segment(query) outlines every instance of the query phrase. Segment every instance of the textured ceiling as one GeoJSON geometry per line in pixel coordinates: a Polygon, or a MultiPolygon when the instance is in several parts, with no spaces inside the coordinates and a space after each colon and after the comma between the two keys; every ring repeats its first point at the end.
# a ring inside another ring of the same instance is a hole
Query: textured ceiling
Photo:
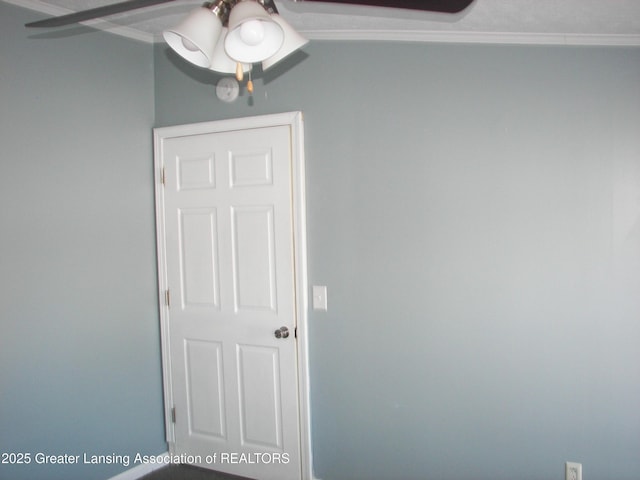
{"type": "MultiPolygon", "coordinates": [[[[621,45],[640,46],[640,0],[477,0],[463,13],[452,15],[384,8],[297,2],[290,0],[275,0],[281,15],[310,39],[348,39],[499,43],[621,45]]],[[[90,23],[97,27],[142,40],[158,41],[162,30],[175,24],[190,10],[202,4],[204,0],[177,0],[169,3],[137,10],[90,23]]],[[[117,2],[118,0],[3,0],[11,3],[43,12],[43,17],[62,14],[117,2]]]]}

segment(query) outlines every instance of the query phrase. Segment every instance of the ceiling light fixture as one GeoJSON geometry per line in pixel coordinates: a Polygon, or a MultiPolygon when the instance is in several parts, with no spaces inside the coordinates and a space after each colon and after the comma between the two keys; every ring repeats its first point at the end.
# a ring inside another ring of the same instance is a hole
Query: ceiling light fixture
{"type": "Polygon", "coordinates": [[[198,66],[222,73],[235,73],[240,81],[244,72],[250,72],[253,63],[261,63],[264,71],[306,44],[308,40],[298,33],[279,15],[273,0],[216,0],[191,11],[186,18],[176,26],[163,32],[163,36],[168,45],[186,60],[198,66]]]}
{"type": "Polygon", "coordinates": [[[233,59],[242,63],[249,63],[260,62],[272,56],[279,50],[283,43],[284,37],[283,29],[277,22],[273,21],[263,6],[255,0],[242,0],[233,7],[230,13],[228,23],[228,33],[224,41],[226,53],[233,59]]]}

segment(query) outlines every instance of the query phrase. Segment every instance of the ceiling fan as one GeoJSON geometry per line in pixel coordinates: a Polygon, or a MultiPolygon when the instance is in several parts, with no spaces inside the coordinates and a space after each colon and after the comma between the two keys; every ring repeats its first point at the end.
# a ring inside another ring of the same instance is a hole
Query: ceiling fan
{"type": "MultiPolygon", "coordinates": [[[[65,26],[97,18],[108,16],[155,5],[172,2],[177,0],[127,0],[121,2],[68,14],[27,23],[25,27],[45,28],[65,26]]],[[[293,0],[297,2],[317,2],[368,6],[387,7],[445,13],[457,13],[468,7],[475,0],[293,0]]]]}
{"type": "MultiPolygon", "coordinates": [[[[294,30],[278,13],[274,0],[212,0],[195,9],[178,25],[163,32],[164,39],[174,51],[192,64],[221,73],[235,73],[238,81],[242,80],[245,72],[250,73],[246,89],[252,94],[251,70],[254,63],[261,63],[264,71],[308,43],[307,39],[294,30]]],[[[25,27],[59,27],[155,5],[171,2],[176,0],[128,0],[121,2],[28,23],[25,27]]],[[[444,13],[457,13],[468,7],[475,0],[292,0],[298,2],[320,2],[406,9],[444,13]]]]}

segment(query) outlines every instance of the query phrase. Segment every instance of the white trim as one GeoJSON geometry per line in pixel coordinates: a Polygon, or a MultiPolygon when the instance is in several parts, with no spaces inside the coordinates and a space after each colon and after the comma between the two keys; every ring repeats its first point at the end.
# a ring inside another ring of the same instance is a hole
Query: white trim
{"type": "MultiPolygon", "coordinates": [[[[160,162],[164,139],[190,135],[279,126],[288,126],[291,132],[293,223],[295,266],[295,277],[298,347],[298,396],[300,412],[300,444],[302,475],[302,480],[314,480],[311,443],[310,392],[308,361],[308,299],[305,189],[305,168],[303,122],[302,112],[297,111],[285,113],[274,114],[157,128],[154,129],[154,143],[158,254],[158,272],[166,272],[164,211],[162,210],[164,203],[162,183],[162,172],[160,162]]],[[[174,439],[174,431],[170,413],[173,403],[171,389],[168,324],[168,312],[163,295],[160,295],[160,307],[165,405],[165,424],[170,451],[173,451],[174,439]]],[[[166,291],[167,281],[163,274],[159,274],[159,292],[166,291]]]]}
{"type": "Polygon", "coordinates": [[[157,127],[153,129],[155,137],[161,141],[165,138],[185,136],[250,129],[284,125],[291,126],[296,123],[296,116],[302,116],[302,112],[294,112],[271,114],[211,121],[163,127],[157,127]]]}
{"type": "Polygon", "coordinates": [[[173,395],[170,354],[169,315],[168,307],[164,293],[168,290],[168,281],[166,277],[167,268],[166,255],[166,237],[164,219],[165,215],[164,208],[163,168],[159,160],[162,156],[163,138],[157,129],[153,129],[154,147],[154,179],[156,206],[156,230],[158,273],[158,296],[160,320],[161,346],[161,357],[163,384],[165,427],[165,437],[171,454],[174,450],[175,435],[172,419],[173,395]]]}
{"type": "MultiPolygon", "coordinates": [[[[148,463],[138,465],[115,476],[110,478],[109,480],[135,480],[139,479],[148,474],[167,465],[167,463],[148,463]]],[[[168,457],[170,453],[166,452],[157,456],[158,457],[168,457]]]]}
{"type": "Polygon", "coordinates": [[[311,444],[310,390],[308,356],[308,291],[307,258],[306,213],[306,182],[304,148],[303,116],[301,112],[294,112],[289,121],[291,127],[292,165],[293,223],[296,293],[298,353],[298,383],[301,446],[302,480],[314,480],[311,444]]]}
{"type": "Polygon", "coordinates": [[[395,41],[408,42],[441,43],[479,44],[547,45],[602,46],[640,46],[640,35],[622,34],[578,34],[544,33],[492,32],[411,30],[330,30],[303,30],[299,32],[310,40],[341,41],[380,41],[391,42],[395,41]]]}

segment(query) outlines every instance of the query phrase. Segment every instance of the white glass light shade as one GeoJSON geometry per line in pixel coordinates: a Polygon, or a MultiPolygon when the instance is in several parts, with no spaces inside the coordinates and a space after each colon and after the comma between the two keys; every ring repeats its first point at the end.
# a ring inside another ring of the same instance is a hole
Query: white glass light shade
{"type": "MultiPolygon", "coordinates": [[[[224,39],[229,30],[224,26],[219,40],[214,49],[209,68],[214,71],[223,73],[236,74],[237,62],[231,59],[226,53],[224,47],[224,39]]],[[[252,68],[252,64],[242,64],[243,72],[247,73],[252,68]]]]}
{"type": "Polygon", "coordinates": [[[295,51],[307,44],[310,41],[301,35],[287,22],[278,14],[272,14],[271,19],[280,25],[284,33],[284,43],[274,56],[268,58],[262,62],[262,66],[263,70],[266,70],[295,51]]]}
{"type": "Polygon", "coordinates": [[[229,30],[224,43],[226,52],[233,60],[242,63],[249,63],[260,62],[274,55],[281,48],[284,38],[284,33],[282,27],[270,17],[262,5],[253,0],[242,0],[231,9],[228,26],[229,30]]]}
{"type": "Polygon", "coordinates": [[[209,9],[203,7],[199,7],[191,12],[183,21],[174,28],[164,31],[163,36],[168,45],[185,59],[198,66],[208,68],[210,65],[214,49],[219,40],[222,29],[222,24],[218,16],[209,9]]]}

